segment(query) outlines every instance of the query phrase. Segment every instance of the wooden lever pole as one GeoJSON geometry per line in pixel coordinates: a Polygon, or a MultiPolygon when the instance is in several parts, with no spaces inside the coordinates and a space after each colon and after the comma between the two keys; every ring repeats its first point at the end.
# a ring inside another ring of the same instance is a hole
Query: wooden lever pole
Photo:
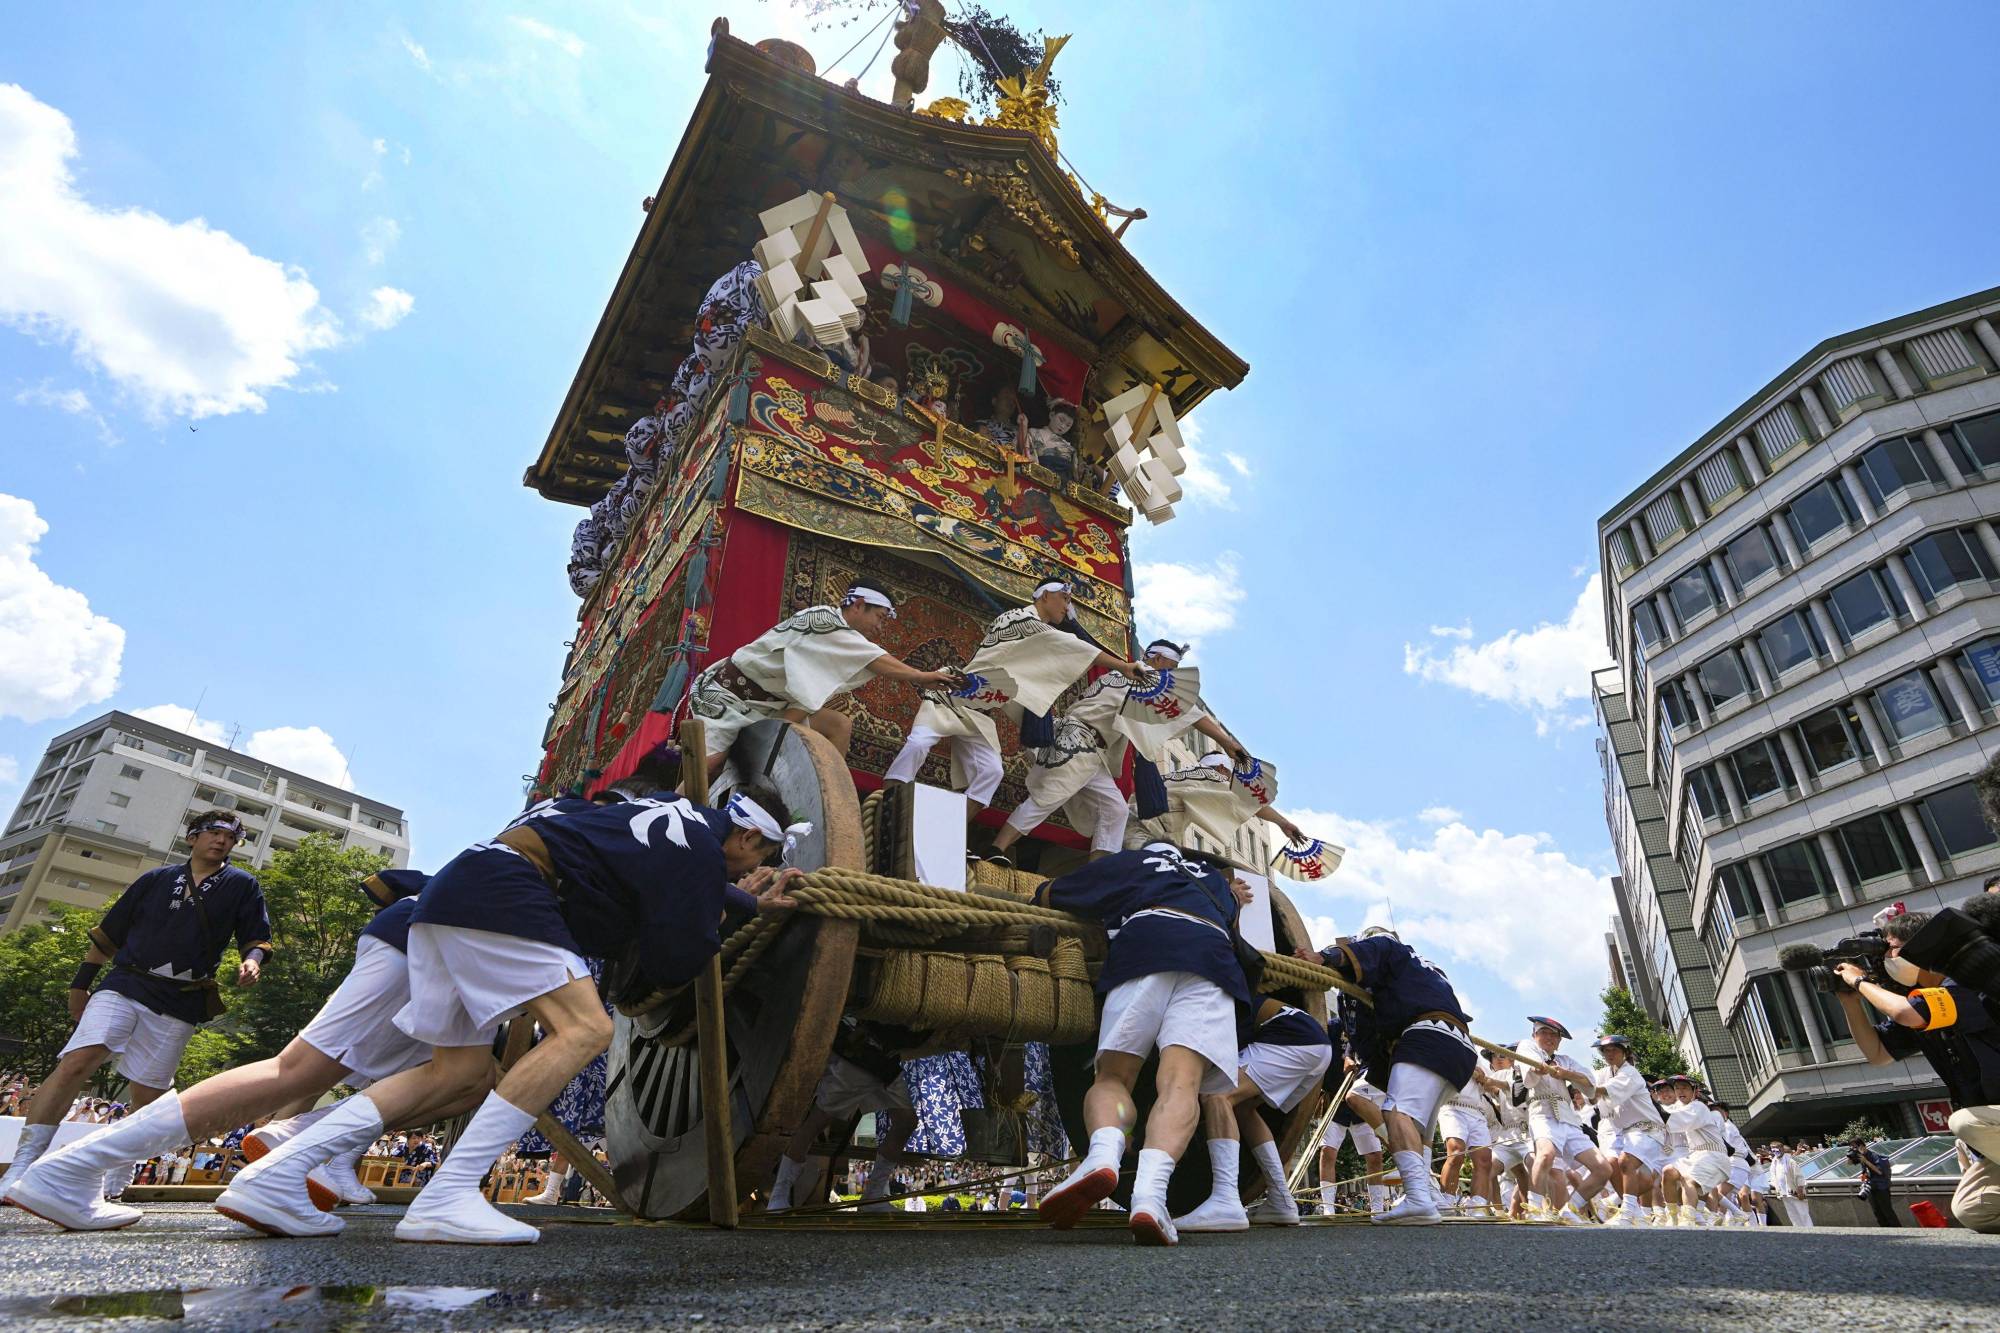
{"type": "MultiPolygon", "coordinates": [[[[719,954],[711,958],[695,985],[700,1084],[708,1168],[708,1205],[711,1224],[732,1229],[738,1224],[738,1198],[734,1159],[735,1150],[727,1057],[723,983],[719,954]]],[[[684,761],[684,792],[696,804],[708,803],[708,770],[704,723],[691,718],[680,727],[679,741],[684,761]]]]}
{"type": "Polygon", "coordinates": [[[1298,1157],[1288,1174],[1287,1188],[1295,1197],[1303,1180],[1311,1155],[1321,1144],[1328,1124],[1338,1112],[1358,1080],[1361,1072],[1358,1066],[1347,1071],[1341,1085],[1314,1126],[1311,1134],[1301,1147],[1298,1157]]]}

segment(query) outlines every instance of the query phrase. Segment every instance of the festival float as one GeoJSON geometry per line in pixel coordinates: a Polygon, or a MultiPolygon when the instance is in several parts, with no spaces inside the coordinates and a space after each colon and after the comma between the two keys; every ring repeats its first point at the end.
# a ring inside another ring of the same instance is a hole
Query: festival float
{"type": "MultiPolygon", "coordinates": [[[[1051,68],[1066,38],[1048,38],[1024,68],[996,72],[987,115],[952,97],[915,105],[947,27],[935,0],[894,9],[896,95],[885,103],[817,76],[809,54],[787,41],[743,42],[716,21],[703,91],[527,484],[550,500],[588,508],[573,542],[569,576],[583,604],[533,786],[538,795],[593,791],[623,775],[686,720],[694,676],[797,609],[834,602],[859,577],[890,591],[899,612],[880,646],[920,669],[961,666],[996,613],[1025,603],[1052,570],[1068,581],[1080,630],[1122,657],[1134,654],[1129,526],[1171,518],[1185,464],[1178,426],[1210,393],[1239,385],[1249,368],[1146,273],[1121,239],[1142,211],[1120,209],[1081,185],[1060,159],[1051,68]]],[[[725,1216],[769,1180],[780,1149],[805,1116],[844,1017],[923,1033],[926,1050],[975,1052],[980,1106],[964,1109],[964,1159],[1022,1165],[1037,1094],[1023,1080],[1021,1051],[1046,1043],[1057,1103],[1074,1138],[1097,1024],[1091,980],[1102,932],[1028,902],[1042,880],[1082,861],[1087,843],[1057,817],[1021,846],[1013,867],[965,859],[964,807],[937,753],[914,786],[882,787],[919,698],[879,678],[839,700],[853,727],[845,756],[818,733],[777,720],[752,726],[735,742],[729,770],[770,784],[813,832],[791,854],[813,884],[781,928],[746,927],[725,940],[715,1040],[703,1040],[693,994],[620,994],[606,1098],[607,1146],[622,1203],[640,1217],[725,1216]]],[[[1308,936],[1284,894],[1271,887],[1246,935],[1276,956],[1265,987],[1325,1018],[1324,985],[1286,956],[1308,936]]],[[[1025,754],[1003,726],[1007,769],[991,820],[1020,801],[1025,754]]],[[[1294,879],[1329,874],[1339,849],[1314,846],[1281,857],[1294,879]]],[[[1204,1154],[1186,1155],[1189,1199],[1207,1192],[1204,1154]]],[[[1287,1152],[1304,1132],[1304,1107],[1281,1130],[1287,1152]]],[[[822,1151],[837,1152],[855,1125],[833,1128],[822,1151]]]]}

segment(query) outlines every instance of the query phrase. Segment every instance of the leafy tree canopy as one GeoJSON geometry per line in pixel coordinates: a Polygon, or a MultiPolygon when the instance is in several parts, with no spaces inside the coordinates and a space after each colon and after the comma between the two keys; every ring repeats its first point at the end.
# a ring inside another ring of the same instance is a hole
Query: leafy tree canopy
{"type": "Polygon", "coordinates": [[[1617,1033],[1630,1039],[1632,1060],[1648,1080],[1656,1080],[1676,1074],[1686,1074],[1691,1072],[1673,1036],[1652,1020],[1629,992],[1622,988],[1612,986],[1600,995],[1605,1011],[1598,1030],[1602,1033],[1617,1033]]]}

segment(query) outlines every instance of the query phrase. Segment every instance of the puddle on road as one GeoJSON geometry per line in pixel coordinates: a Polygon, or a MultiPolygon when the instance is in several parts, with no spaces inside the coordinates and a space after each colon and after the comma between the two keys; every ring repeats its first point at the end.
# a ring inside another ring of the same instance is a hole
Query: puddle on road
{"type": "Polygon", "coordinates": [[[260,1311],[295,1310],[316,1306],[348,1308],[375,1307],[413,1311],[446,1312],[476,1308],[482,1310],[551,1307],[564,1303],[535,1289],[510,1291],[492,1288],[437,1286],[302,1285],[298,1286],[253,1286],[182,1290],[175,1289],[0,1299],[0,1318],[139,1318],[198,1321],[227,1318],[236,1321],[260,1311]]]}

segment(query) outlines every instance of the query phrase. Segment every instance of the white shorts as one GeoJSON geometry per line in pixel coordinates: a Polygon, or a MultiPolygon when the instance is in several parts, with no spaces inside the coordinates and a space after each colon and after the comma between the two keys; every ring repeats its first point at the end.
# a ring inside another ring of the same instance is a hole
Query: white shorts
{"type": "MultiPolygon", "coordinates": [[[[954,782],[962,782],[967,797],[981,806],[990,805],[1005,772],[1000,752],[981,736],[950,736],[954,782]]],[[[922,765],[935,745],[945,737],[937,731],[921,725],[913,725],[902,748],[885,773],[885,780],[915,782],[922,765]]]]}
{"type": "Polygon", "coordinates": [[[1663,1137],[1658,1134],[1648,1134],[1635,1129],[1617,1130],[1613,1136],[1612,1151],[1634,1159],[1651,1171],[1658,1172],[1663,1169],[1668,1160],[1668,1149],[1663,1137]]]}
{"type": "Polygon", "coordinates": [[[1398,1063],[1391,1066],[1383,1107],[1384,1112],[1395,1111],[1407,1116],[1420,1126],[1420,1138],[1428,1145],[1440,1107],[1457,1093],[1458,1087],[1432,1069],[1412,1063],[1398,1063]]]}
{"type": "Polygon", "coordinates": [[[1029,792],[1008,820],[1006,825],[1021,834],[1030,834],[1058,808],[1066,810],[1080,831],[1089,830],[1093,851],[1114,852],[1122,850],[1131,809],[1126,797],[1107,773],[1099,772],[1056,807],[1042,804],[1029,792]]]}
{"type": "Polygon", "coordinates": [[[396,1016],[409,1000],[408,962],[404,954],[386,941],[366,935],[358,938],[353,968],[297,1037],[350,1071],[347,1084],[358,1089],[429,1060],[431,1048],[406,1034],[394,1024],[396,1016]]]}
{"type": "Polygon", "coordinates": [[[1749,1187],[1751,1176],[1750,1166],[1739,1158],[1731,1156],[1728,1160],[1728,1183],[1732,1189],[1749,1187]]]}
{"type": "Polygon", "coordinates": [[[1263,1100],[1280,1111],[1290,1111],[1320,1084],[1331,1062],[1332,1052],[1330,1045],[1287,1045],[1253,1042],[1239,1053],[1238,1066],[1262,1094],[1263,1100]]]}
{"type": "Polygon", "coordinates": [[[816,1089],[814,1105],[831,1116],[838,1118],[864,1113],[913,1108],[905,1079],[901,1073],[886,1083],[858,1065],[837,1054],[830,1057],[829,1064],[816,1089]]]}
{"type": "Polygon", "coordinates": [[[59,1058],[86,1047],[103,1046],[118,1057],[116,1068],[131,1083],[155,1089],[172,1088],[178,1063],[196,1028],[194,1024],[155,1011],[120,993],[100,990],[92,994],[69,1042],[59,1051],[59,1058]]]}
{"type": "Polygon", "coordinates": [[[1373,1128],[1365,1123],[1342,1125],[1329,1121],[1322,1138],[1322,1147],[1337,1151],[1345,1139],[1351,1139],[1356,1152],[1363,1155],[1384,1152],[1384,1146],[1379,1136],[1373,1128]]]}
{"type": "Polygon", "coordinates": [[[1503,1172],[1526,1165],[1532,1157],[1532,1144],[1519,1138],[1504,1140],[1495,1140],[1492,1145],[1493,1157],[1497,1168],[1503,1172]]]}
{"type": "Polygon", "coordinates": [[[1689,1153],[1679,1168],[1683,1177],[1694,1181],[1700,1189],[1704,1192],[1724,1184],[1728,1179],[1729,1171],[1728,1160],[1724,1154],[1711,1150],[1698,1150],[1689,1153]]]}
{"type": "Polygon", "coordinates": [[[1156,1049],[1179,1045],[1200,1055],[1207,1064],[1199,1091],[1203,1095],[1233,1091],[1237,1082],[1237,1044],[1234,1001],[1214,982],[1189,972],[1163,972],[1121,982],[1104,997],[1097,1050],[1148,1056],[1156,1049]]]}
{"type": "Polygon", "coordinates": [[[1454,1103],[1449,1103],[1439,1109],[1439,1128],[1445,1139],[1457,1139],[1463,1142],[1468,1150],[1492,1146],[1491,1128],[1484,1114],[1477,1110],[1454,1103]]]}
{"type": "Polygon", "coordinates": [[[571,951],[547,943],[501,933],[418,923],[410,927],[408,956],[409,1000],[395,1016],[394,1025],[418,1041],[437,1047],[481,1046],[490,1042],[503,1020],[522,1012],[527,1002],[590,974],[584,960],[571,951]]]}
{"type": "Polygon", "coordinates": [[[1559,1157],[1580,1161],[1583,1151],[1596,1152],[1597,1144],[1581,1126],[1530,1112],[1530,1134],[1537,1145],[1546,1141],[1554,1144],[1559,1157]]]}

